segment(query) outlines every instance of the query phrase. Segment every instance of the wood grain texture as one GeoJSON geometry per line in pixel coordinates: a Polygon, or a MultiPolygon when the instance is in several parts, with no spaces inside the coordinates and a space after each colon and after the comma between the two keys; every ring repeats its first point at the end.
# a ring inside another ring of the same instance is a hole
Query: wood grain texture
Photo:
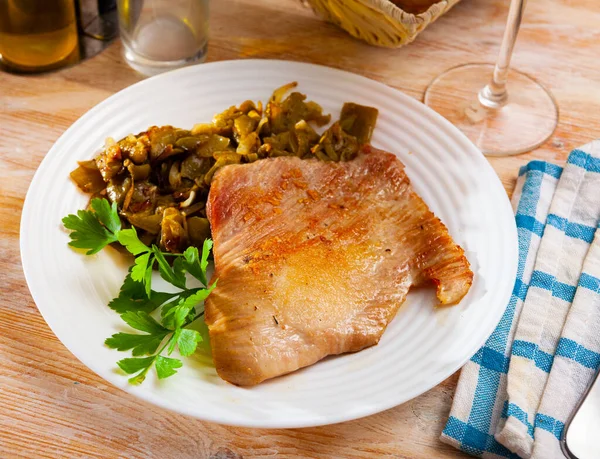
{"type": "MultiPolygon", "coordinates": [[[[76,360],[53,335],[35,307],[24,280],[19,255],[19,219],[27,188],[39,162],[60,134],[83,113],[108,96],[143,78],[125,65],[118,42],[88,62],[47,75],[21,76],[0,73],[0,322],[0,458],[226,458],[249,457],[442,458],[465,457],[437,440],[449,411],[457,375],[409,403],[369,418],[327,427],[290,430],[257,430],[220,426],[177,415],[152,406],[108,385],[76,360]]],[[[465,0],[425,31],[411,46],[396,50],[373,48],[318,20],[295,0],[221,0],[212,2],[209,61],[255,57],[285,59],[322,64],[352,71],[385,83],[420,99],[428,83],[440,72],[460,63],[493,61],[499,46],[508,7],[504,0],[465,0]]],[[[593,0],[540,0],[529,3],[513,61],[514,67],[535,76],[552,90],[560,106],[560,125],[551,139],[538,149],[522,156],[490,160],[510,193],[519,166],[535,158],[563,163],[571,149],[600,136],[600,63],[600,4],[593,0]]]]}

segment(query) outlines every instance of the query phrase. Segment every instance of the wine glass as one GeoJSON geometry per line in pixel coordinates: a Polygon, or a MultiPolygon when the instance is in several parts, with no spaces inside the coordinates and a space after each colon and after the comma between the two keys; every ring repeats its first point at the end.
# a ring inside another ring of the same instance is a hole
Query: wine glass
{"type": "Polygon", "coordinates": [[[510,4],[507,23],[496,64],[465,64],[449,69],[431,82],[424,95],[424,103],[439,113],[460,129],[487,155],[500,156],[520,154],[534,149],[548,139],[555,130],[558,120],[558,107],[551,93],[543,86],[532,78],[522,73],[509,69],[510,61],[525,6],[525,0],[512,0],[510,4]]]}

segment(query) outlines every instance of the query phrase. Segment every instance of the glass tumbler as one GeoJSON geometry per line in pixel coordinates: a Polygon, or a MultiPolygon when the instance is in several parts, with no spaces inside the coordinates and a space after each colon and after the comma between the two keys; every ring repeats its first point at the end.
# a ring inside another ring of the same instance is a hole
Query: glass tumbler
{"type": "Polygon", "coordinates": [[[124,48],[124,56],[132,68],[146,75],[152,75],[175,68],[203,61],[206,55],[208,40],[208,0],[118,0],[119,29],[124,48]]]}

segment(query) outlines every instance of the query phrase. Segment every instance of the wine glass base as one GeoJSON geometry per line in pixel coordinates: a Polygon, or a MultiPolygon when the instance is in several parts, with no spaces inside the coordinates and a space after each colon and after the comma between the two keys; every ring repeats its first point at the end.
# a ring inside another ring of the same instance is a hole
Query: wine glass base
{"type": "Polygon", "coordinates": [[[493,109],[483,106],[479,100],[479,92],[490,82],[494,68],[493,64],[466,64],[448,70],[431,82],[424,95],[424,103],[447,119],[464,133],[485,155],[496,156],[514,155],[533,150],[547,140],[555,130],[558,120],[558,107],[549,91],[537,82],[525,74],[512,70],[508,74],[508,102],[499,108],[493,109]]]}

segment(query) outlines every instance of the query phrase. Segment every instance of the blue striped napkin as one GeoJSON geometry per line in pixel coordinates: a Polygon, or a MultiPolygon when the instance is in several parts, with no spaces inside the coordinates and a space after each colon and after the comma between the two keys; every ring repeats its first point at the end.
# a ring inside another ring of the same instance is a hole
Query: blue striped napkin
{"type": "Polygon", "coordinates": [[[571,152],[564,169],[546,162],[534,161],[521,168],[512,201],[518,230],[519,254],[517,277],[510,301],[499,324],[485,344],[462,369],[449,419],[440,439],[474,456],[489,458],[524,458],[545,459],[563,458],[559,442],[566,421],[600,363],[600,231],[596,231],[600,216],[600,141],[595,141],[571,152]]]}

